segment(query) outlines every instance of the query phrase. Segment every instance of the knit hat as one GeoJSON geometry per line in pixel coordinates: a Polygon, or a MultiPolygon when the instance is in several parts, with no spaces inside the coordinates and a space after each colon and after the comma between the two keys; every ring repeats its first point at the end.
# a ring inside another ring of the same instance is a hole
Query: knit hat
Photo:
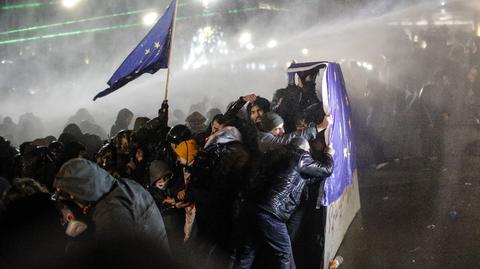
{"type": "Polygon", "coordinates": [[[191,139],[182,142],[175,147],[174,150],[178,157],[180,157],[184,159],[189,163],[194,159],[198,151],[198,146],[195,140],[191,139]]]}
{"type": "Polygon", "coordinates": [[[168,164],[163,161],[158,160],[154,160],[150,165],[149,169],[150,175],[150,185],[152,185],[160,178],[171,173],[171,169],[169,168],[168,164]]]}
{"type": "Polygon", "coordinates": [[[280,115],[276,114],[278,113],[270,112],[268,112],[264,114],[261,121],[261,126],[264,131],[269,132],[283,124],[284,122],[280,115]]]}

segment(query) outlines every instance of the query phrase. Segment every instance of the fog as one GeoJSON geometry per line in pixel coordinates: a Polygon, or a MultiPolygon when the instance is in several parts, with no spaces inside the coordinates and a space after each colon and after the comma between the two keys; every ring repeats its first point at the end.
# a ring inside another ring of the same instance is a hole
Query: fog
{"type": "MultiPolygon", "coordinates": [[[[480,4],[473,1],[447,1],[444,7],[440,1],[232,1],[228,5],[225,0],[201,1],[180,1],[178,12],[179,17],[173,43],[169,100],[171,110],[178,108],[188,113],[191,104],[205,104],[204,112],[213,106],[224,110],[228,103],[242,95],[253,93],[270,99],[276,89],[286,86],[286,66],[292,59],[298,62],[324,60],[341,62],[350,95],[362,94],[368,75],[386,81],[386,66],[390,66],[388,74],[389,89],[403,89],[408,84],[416,91],[432,77],[427,76],[415,83],[402,83],[410,77],[405,72],[414,67],[418,74],[430,74],[430,67],[418,62],[410,50],[415,34],[430,27],[418,22],[424,20],[433,24],[437,15],[451,14],[450,20],[473,21],[480,11],[480,4]],[[250,31],[252,48],[238,43],[244,31],[250,31]],[[350,67],[358,62],[362,66],[365,77],[357,77],[350,67]],[[198,29],[203,29],[213,41],[201,43],[198,29]],[[224,14],[229,10],[241,10],[234,14],[224,14]],[[209,2],[208,9],[201,5],[209,2]],[[200,16],[209,12],[215,15],[200,16]],[[254,11],[244,8],[257,7],[254,11]]],[[[94,102],[93,96],[107,87],[106,82],[128,54],[148,31],[149,27],[138,25],[123,28],[27,41],[0,45],[0,82],[1,88],[0,117],[10,116],[16,123],[22,113],[31,112],[42,119],[46,131],[38,136],[51,134],[58,137],[68,118],[80,108],[87,108],[102,127],[108,131],[120,109],[126,107],[133,111],[135,116],[154,117],[163,99],[166,71],[162,70],[153,75],[146,74],[115,92],[94,102]]],[[[49,5],[41,8],[0,10],[1,32],[38,25],[44,25],[136,10],[149,9],[162,13],[168,1],[81,1],[78,10],[49,5]]],[[[0,34],[1,41],[76,31],[140,23],[143,11],[134,14],[81,22],[18,33],[0,34]]],[[[473,31],[472,27],[467,24],[450,26],[449,30],[473,31]]],[[[10,5],[15,1],[2,1],[10,5]]]]}

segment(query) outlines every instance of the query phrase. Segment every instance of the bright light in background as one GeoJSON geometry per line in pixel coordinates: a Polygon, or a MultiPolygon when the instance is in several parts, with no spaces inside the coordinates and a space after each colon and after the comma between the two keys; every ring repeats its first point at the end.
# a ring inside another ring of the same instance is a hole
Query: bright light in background
{"type": "Polygon", "coordinates": [[[69,8],[69,9],[74,7],[82,0],[62,0],[62,4],[65,8],[69,8]]]}
{"type": "Polygon", "coordinates": [[[246,46],[247,49],[250,50],[254,49],[255,47],[252,43],[248,43],[246,46]]]}
{"type": "Polygon", "coordinates": [[[209,8],[209,4],[215,1],[213,0],[201,0],[202,4],[203,7],[205,8],[209,8]]]}
{"type": "Polygon", "coordinates": [[[243,32],[240,36],[239,41],[241,45],[244,45],[251,42],[252,37],[251,33],[247,32],[243,32]]]}
{"type": "Polygon", "coordinates": [[[479,36],[480,38],[480,23],[478,23],[477,26],[477,36],[479,36]]]}
{"type": "Polygon", "coordinates": [[[144,15],[142,20],[145,26],[151,26],[155,24],[159,15],[158,14],[157,12],[150,12],[144,15]]]}
{"type": "Polygon", "coordinates": [[[446,4],[445,0],[444,2],[443,0],[441,3],[441,6],[445,6],[446,4]]]}
{"type": "Polygon", "coordinates": [[[426,49],[427,47],[427,43],[424,39],[421,43],[421,45],[420,45],[422,49],[426,49]]]}
{"type": "Polygon", "coordinates": [[[424,20],[420,20],[415,23],[417,26],[426,26],[430,23],[428,21],[423,19],[424,20]]]}
{"type": "Polygon", "coordinates": [[[215,32],[213,28],[209,26],[207,26],[198,30],[198,41],[201,43],[211,43],[215,32]]]}
{"type": "Polygon", "coordinates": [[[267,47],[269,48],[273,48],[277,46],[277,41],[272,39],[273,40],[271,40],[267,43],[267,47]]]}
{"type": "Polygon", "coordinates": [[[307,55],[309,52],[309,50],[305,48],[304,49],[303,48],[301,52],[303,55],[307,55]]]}
{"type": "Polygon", "coordinates": [[[357,65],[362,66],[369,71],[371,71],[373,69],[373,65],[367,62],[362,62],[364,63],[357,62],[357,65]]]}

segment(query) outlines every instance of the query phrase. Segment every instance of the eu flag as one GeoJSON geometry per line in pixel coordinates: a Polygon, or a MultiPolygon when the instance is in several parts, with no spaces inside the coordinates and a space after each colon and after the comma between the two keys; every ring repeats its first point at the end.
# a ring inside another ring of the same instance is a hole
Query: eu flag
{"type": "Polygon", "coordinates": [[[355,145],[352,143],[354,135],[351,122],[352,114],[349,100],[342,72],[339,63],[322,61],[318,62],[294,63],[290,65],[287,71],[289,79],[289,83],[294,83],[296,75],[303,77],[307,75],[318,75],[319,69],[325,69],[322,85],[322,100],[325,113],[330,114],[333,118],[333,122],[325,134],[327,142],[332,145],[335,151],[334,157],[334,169],[332,175],[325,180],[322,199],[322,205],[327,206],[334,202],[342,196],[346,187],[352,184],[352,178],[356,168],[356,162],[355,145]]]}
{"type": "Polygon", "coordinates": [[[329,127],[328,138],[329,143],[332,144],[335,151],[334,160],[334,170],[332,175],[326,179],[324,186],[324,195],[322,201],[322,205],[329,205],[338,199],[343,193],[347,186],[352,184],[353,176],[356,169],[356,150],[355,146],[352,142],[354,139],[354,133],[352,127],[352,112],[342,72],[339,63],[328,62],[326,68],[322,90],[324,110],[332,115],[333,119],[333,124],[329,127]]]}
{"type": "Polygon", "coordinates": [[[169,55],[175,11],[176,0],[173,0],[170,4],[165,13],[132,52],[128,56],[112,76],[108,82],[109,87],[96,95],[93,100],[95,101],[97,98],[105,96],[115,91],[145,73],[153,74],[163,68],[168,68],[169,60],[169,55]]]}

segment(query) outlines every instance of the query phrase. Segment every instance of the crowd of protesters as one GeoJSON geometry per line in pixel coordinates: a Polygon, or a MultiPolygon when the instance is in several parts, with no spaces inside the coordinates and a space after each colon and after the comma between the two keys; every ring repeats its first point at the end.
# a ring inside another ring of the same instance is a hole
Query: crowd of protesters
{"type": "MultiPolygon", "coordinates": [[[[323,112],[321,100],[316,96],[315,76],[305,75],[299,81],[275,92],[271,101],[254,94],[245,95],[232,102],[224,113],[212,108],[205,116],[196,110],[187,117],[175,109],[170,116],[186,119],[184,123],[169,126],[169,105],[165,99],[155,118],[137,117],[128,109],[121,110],[109,132],[105,131],[84,108],[70,118],[59,137],[43,136],[45,131],[33,113],[23,115],[17,125],[7,116],[0,125],[0,268],[35,268],[68,266],[77,268],[102,266],[190,268],[270,268],[319,267],[323,233],[320,182],[331,174],[333,167],[332,150],[325,142],[323,131],[333,120],[323,112]]],[[[412,48],[388,53],[377,62],[373,70],[366,70],[354,61],[342,66],[351,100],[360,167],[368,163],[381,170],[394,158],[405,158],[417,152],[426,161],[442,162],[445,126],[465,120],[480,127],[480,39],[428,31],[423,34],[429,46],[422,47],[407,40],[397,40],[400,48],[412,48]]]]}
{"type": "Polygon", "coordinates": [[[323,112],[321,102],[315,93],[314,74],[301,77],[299,85],[292,84],[276,92],[272,102],[254,94],[243,96],[231,103],[225,113],[215,110],[206,118],[197,111],[187,117],[184,124],[168,125],[169,108],[167,99],[163,102],[156,118],[138,117],[134,120],[133,129],[128,129],[133,119],[133,113],[127,109],[120,110],[108,136],[84,108],[71,118],[58,138],[49,136],[24,142],[17,148],[11,145],[8,138],[0,137],[0,177],[2,198],[0,206],[0,268],[34,268],[70,266],[76,268],[103,266],[190,268],[258,268],[267,265],[282,268],[295,268],[295,260],[299,264],[311,262],[319,265],[321,261],[306,258],[305,254],[313,251],[312,247],[296,243],[301,233],[309,233],[314,249],[321,249],[323,232],[310,216],[323,214],[318,203],[324,191],[319,191],[322,181],[333,172],[333,149],[325,144],[323,133],[332,121],[331,116],[323,112]]]}
{"type": "Polygon", "coordinates": [[[443,165],[445,161],[444,156],[451,156],[446,133],[459,127],[466,127],[470,129],[480,129],[480,39],[475,32],[450,29],[443,27],[433,27],[420,30],[416,30],[392,32],[389,46],[380,51],[377,57],[371,60],[373,68],[369,70],[364,67],[362,62],[356,61],[345,62],[342,67],[352,105],[353,122],[358,154],[363,157],[358,159],[360,167],[370,166],[380,168],[384,167],[393,161],[411,158],[424,160],[423,165],[443,165]]]}

